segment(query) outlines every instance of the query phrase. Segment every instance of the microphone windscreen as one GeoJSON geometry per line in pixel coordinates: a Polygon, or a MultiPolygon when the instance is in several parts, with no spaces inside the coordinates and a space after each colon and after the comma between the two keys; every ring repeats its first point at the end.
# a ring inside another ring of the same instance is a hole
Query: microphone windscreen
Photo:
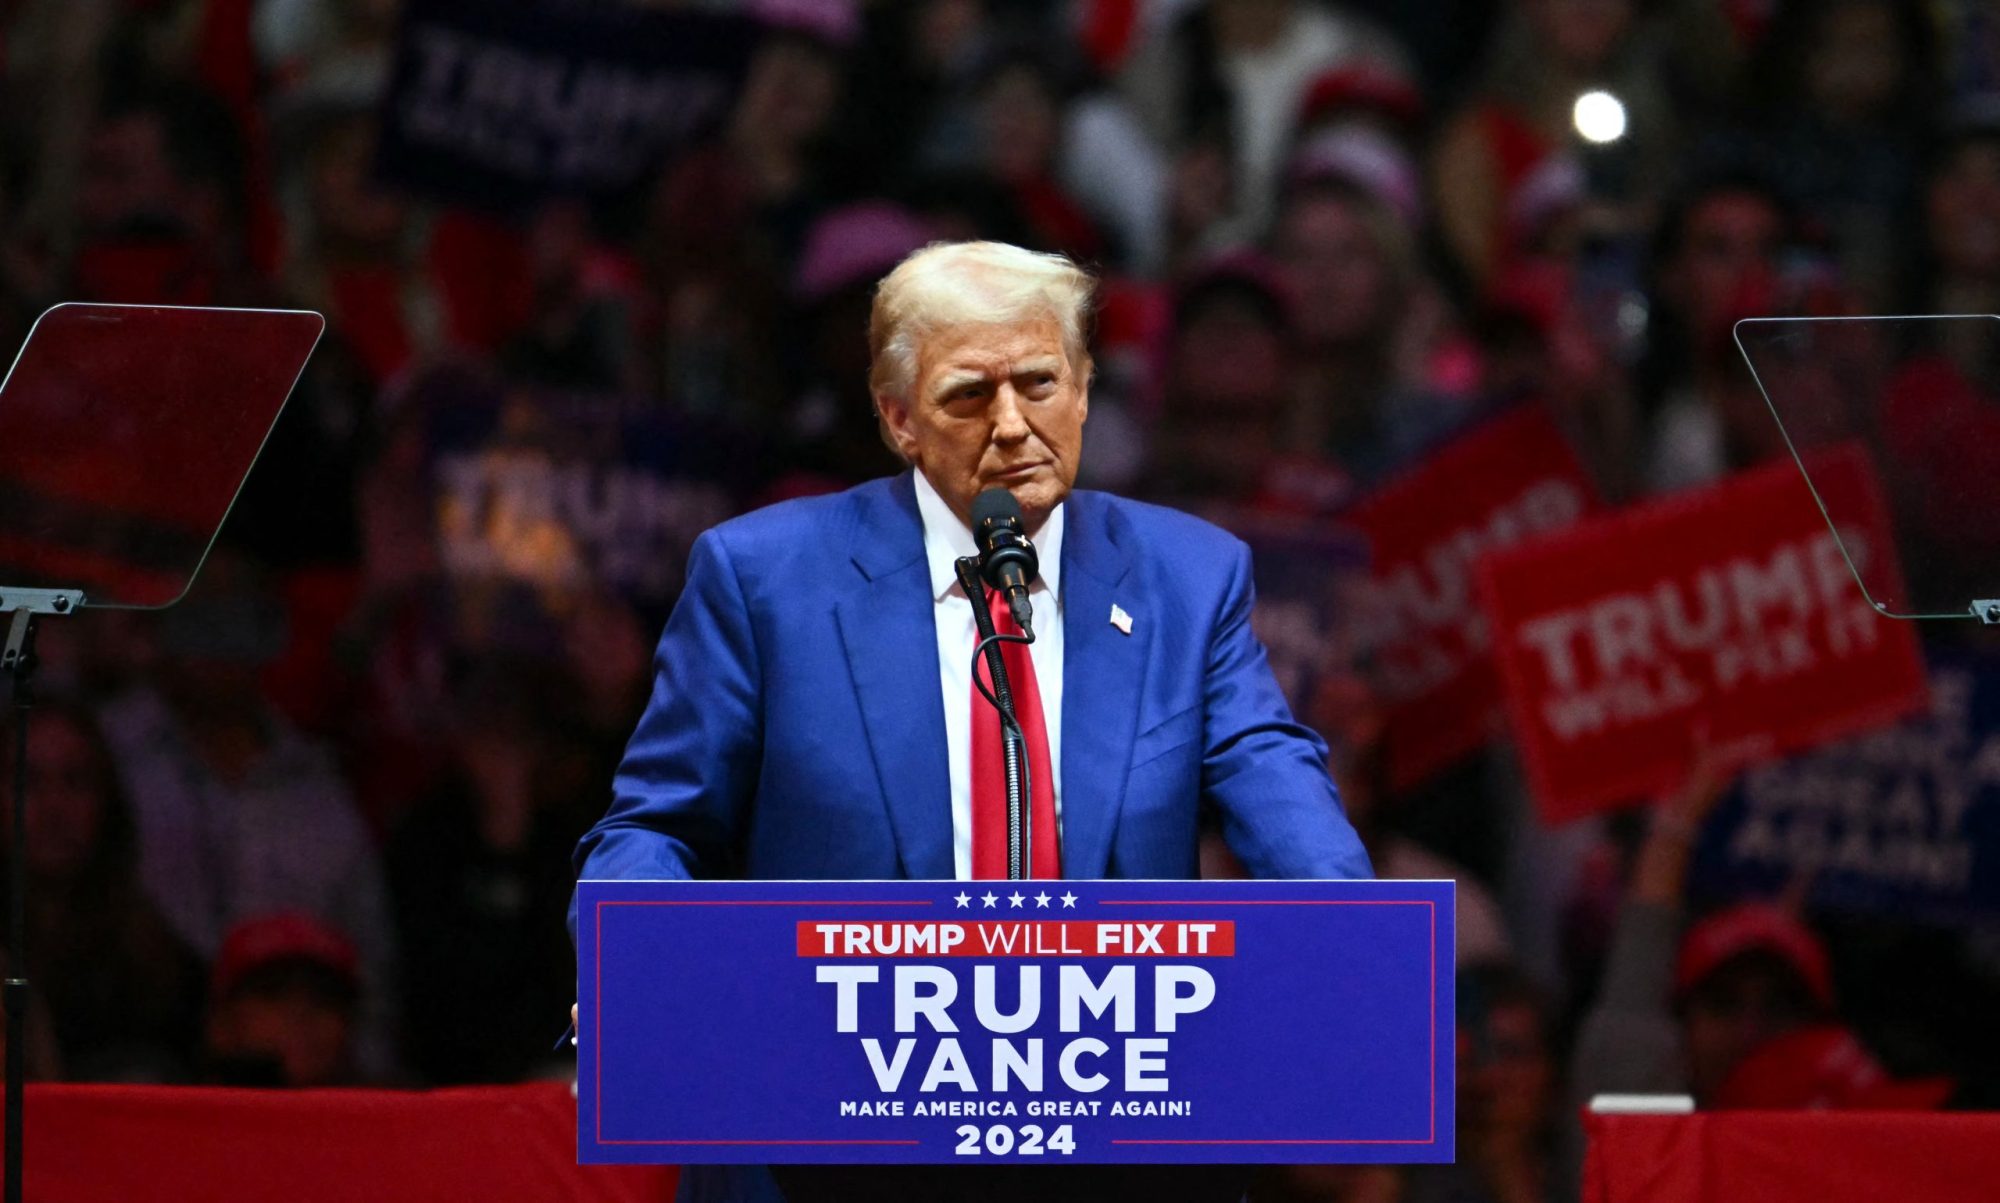
{"type": "Polygon", "coordinates": [[[997,519],[1003,526],[1011,522],[1017,529],[1022,525],[1023,517],[1020,505],[1012,493],[1003,488],[996,487],[987,489],[976,496],[970,511],[971,525],[975,533],[987,528],[989,523],[997,519]]]}
{"type": "Polygon", "coordinates": [[[1026,535],[1021,507],[1013,495],[1002,487],[983,491],[975,498],[971,508],[972,531],[979,554],[981,575],[996,589],[1011,582],[1014,588],[1024,588],[1037,577],[1039,568],[1036,550],[1026,535]]]}

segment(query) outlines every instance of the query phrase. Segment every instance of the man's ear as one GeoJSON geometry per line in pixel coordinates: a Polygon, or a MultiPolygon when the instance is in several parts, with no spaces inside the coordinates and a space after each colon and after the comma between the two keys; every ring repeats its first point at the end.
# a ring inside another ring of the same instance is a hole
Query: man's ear
{"type": "Polygon", "coordinates": [[[908,404],[888,392],[878,390],[873,395],[881,435],[885,444],[907,463],[915,464],[916,437],[910,427],[908,404]]]}

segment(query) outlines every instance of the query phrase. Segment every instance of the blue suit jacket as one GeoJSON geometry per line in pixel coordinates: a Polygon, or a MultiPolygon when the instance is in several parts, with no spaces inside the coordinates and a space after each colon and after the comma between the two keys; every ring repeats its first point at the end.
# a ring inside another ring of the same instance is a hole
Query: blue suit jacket
{"type": "MultiPolygon", "coordinates": [[[[954,876],[949,776],[930,577],[910,472],[833,495],[787,502],[737,518],[705,533],[694,546],[684,590],[657,647],[655,689],[616,774],[613,805],[577,847],[580,878],[948,879],[954,876]]],[[[1204,801],[1216,807],[1229,845],[1258,877],[1351,878],[1371,876],[1367,856],[1341,810],[1320,737],[1293,719],[1249,625],[1253,598],[1248,547],[1216,527],[1174,511],[1084,490],[1069,497],[1063,553],[1062,862],[1066,878],[1189,878],[1197,872],[1197,815],[1204,801]],[[1131,616],[1130,635],[1109,622],[1114,603],[1131,616]]]]}
{"type": "MultiPolygon", "coordinates": [[[[694,546],[684,590],[658,645],[654,692],[615,777],[612,808],[579,843],[575,864],[580,878],[950,879],[954,874],[949,772],[930,578],[911,474],[905,473],[839,494],[779,504],[709,530],[694,546]]],[[[1184,514],[1089,491],[1070,496],[1063,549],[1062,862],[1066,878],[1189,878],[1197,872],[1197,816],[1204,800],[1218,807],[1227,841],[1256,876],[1347,879],[1371,876],[1366,854],[1342,813],[1319,736],[1293,720],[1249,625],[1253,597],[1248,547],[1219,529],[1184,514]],[[1114,602],[1132,617],[1129,636],[1109,623],[1114,602]]],[[[763,1167],[687,1167],[680,1179],[681,1200],[771,1203],[782,1197],[763,1167]]]]}

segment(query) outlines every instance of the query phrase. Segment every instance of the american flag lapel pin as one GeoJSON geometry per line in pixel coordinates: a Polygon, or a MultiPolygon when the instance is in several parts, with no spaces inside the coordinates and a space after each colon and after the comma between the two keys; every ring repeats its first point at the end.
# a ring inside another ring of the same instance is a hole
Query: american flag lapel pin
{"type": "Polygon", "coordinates": [[[1123,634],[1129,636],[1132,629],[1132,618],[1122,607],[1114,603],[1111,608],[1110,623],[1123,634]]]}

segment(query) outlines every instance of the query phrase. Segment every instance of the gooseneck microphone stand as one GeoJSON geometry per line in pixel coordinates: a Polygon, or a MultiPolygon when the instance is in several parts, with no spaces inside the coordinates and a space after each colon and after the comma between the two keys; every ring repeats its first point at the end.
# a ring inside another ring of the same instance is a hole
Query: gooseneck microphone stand
{"type": "Polygon", "coordinates": [[[76,590],[24,589],[0,590],[0,613],[7,616],[6,641],[0,648],[0,668],[11,680],[15,714],[14,733],[12,822],[6,862],[9,881],[7,975],[0,989],[0,1003],[6,1011],[4,1203],[23,1203],[25,1053],[29,983],[26,973],[26,859],[28,790],[29,720],[34,701],[33,687],[35,619],[38,614],[71,614],[83,605],[83,595],[76,590]]]}
{"type": "Polygon", "coordinates": [[[980,578],[979,557],[961,557],[954,562],[956,576],[971,604],[979,637],[973,653],[972,676],[975,685],[1000,716],[1007,811],[1008,851],[1008,879],[1023,880],[1030,876],[1029,850],[1032,846],[1031,770],[1024,733],[1019,725],[1010,683],[1000,645],[1007,642],[1031,644],[1032,636],[997,634],[985,597],[986,591],[980,578]],[[989,691],[978,674],[978,662],[983,654],[994,686],[989,691]]]}

